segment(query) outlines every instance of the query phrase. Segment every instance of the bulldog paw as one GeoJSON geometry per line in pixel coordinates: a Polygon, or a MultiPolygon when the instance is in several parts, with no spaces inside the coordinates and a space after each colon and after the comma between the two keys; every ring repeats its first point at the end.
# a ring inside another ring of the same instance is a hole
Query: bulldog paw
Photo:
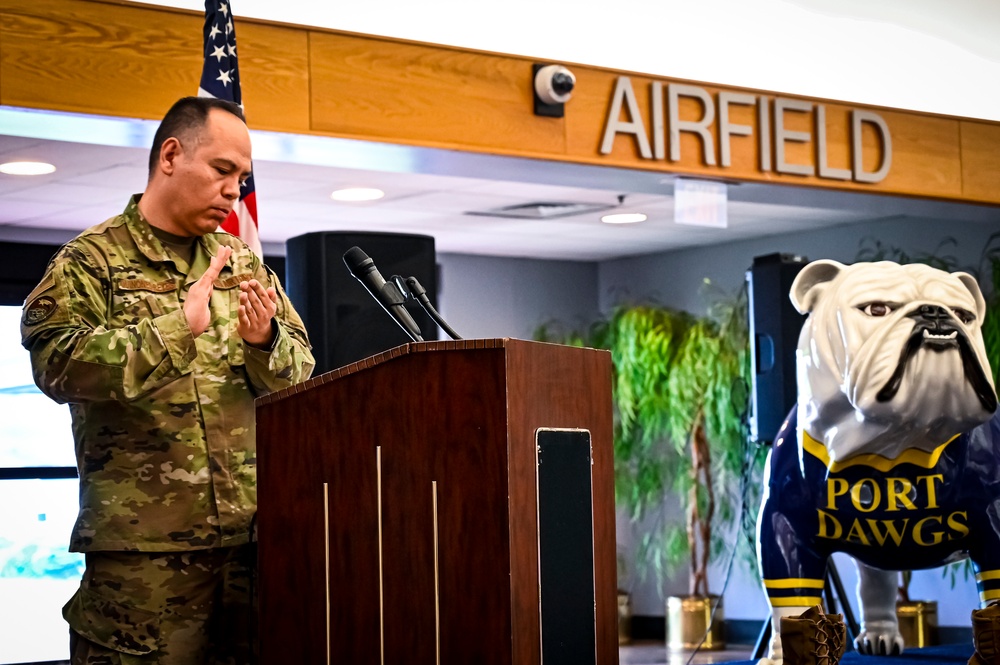
{"type": "Polygon", "coordinates": [[[856,648],[859,653],[867,655],[900,655],[903,651],[903,639],[898,630],[880,630],[874,629],[862,630],[854,642],[856,648]]]}

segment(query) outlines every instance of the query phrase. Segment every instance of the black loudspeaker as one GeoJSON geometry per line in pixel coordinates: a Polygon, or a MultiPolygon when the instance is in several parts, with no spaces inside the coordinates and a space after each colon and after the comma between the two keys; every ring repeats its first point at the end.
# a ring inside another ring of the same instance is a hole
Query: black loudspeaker
{"type": "Polygon", "coordinates": [[[793,280],[807,262],[806,258],[787,254],[773,254],[754,258],[751,269],[747,273],[749,300],[750,335],[752,345],[751,372],[753,382],[750,427],[750,439],[760,443],[771,443],[797,398],[796,351],[800,332],[805,319],[793,306],[789,296],[793,280]]]}
{"type": "Polygon", "coordinates": [[[49,245],[7,242],[0,242],[0,305],[21,305],[34,287],[41,281],[50,260],[61,248],[57,245],[49,245]]]}
{"type": "MultiPolygon", "coordinates": [[[[394,275],[417,277],[433,304],[437,304],[437,279],[434,237],[419,235],[348,232],[316,232],[295,237],[287,240],[286,275],[287,292],[305,323],[317,364],[314,375],[329,371],[411,341],[408,336],[350,272],[343,260],[344,253],[355,245],[368,254],[386,281],[394,275]]],[[[408,302],[407,308],[418,325],[425,340],[438,339],[436,324],[416,302],[408,302]]]]}

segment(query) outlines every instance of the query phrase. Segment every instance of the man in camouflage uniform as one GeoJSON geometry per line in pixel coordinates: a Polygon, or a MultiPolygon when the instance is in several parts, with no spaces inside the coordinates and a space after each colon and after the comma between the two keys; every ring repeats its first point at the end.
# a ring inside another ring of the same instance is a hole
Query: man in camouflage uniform
{"type": "Polygon", "coordinates": [[[131,200],[123,213],[84,232],[61,249],[24,305],[22,343],[30,351],[36,384],[52,399],[70,404],[80,480],[80,510],[69,549],[86,553],[86,570],[79,590],[63,610],[71,629],[72,663],[89,665],[247,663],[248,624],[252,617],[249,588],[251,520],[256,508],[255,397],[308,379],[314,363],[304,327],[276,278],[240,239],[216,231],[231,209],[251,168],[250,140],[239,106],[213,99],[184,98],[167,113],[153,141],[147,190],[131,200]]]}

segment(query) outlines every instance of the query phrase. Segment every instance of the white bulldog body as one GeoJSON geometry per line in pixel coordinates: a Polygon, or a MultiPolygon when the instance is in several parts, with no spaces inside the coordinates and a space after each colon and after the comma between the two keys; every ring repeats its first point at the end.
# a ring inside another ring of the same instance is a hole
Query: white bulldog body
{"type": "Polygon", "coordinates": [[[801,614],[820,594],[816,571],[831,551],[846,551],[859,560],[862,633],[856,641],[859,650],[880,653],[903,651],[895,616],[896,573],[881,570],[888,559],[901,569],[926,567],[953,542],[955,552],[964,552],[974,540],[969,531],[979,518],[969,515],[967,496],[944,506],[944,479],[964,477],[964,442],[955,438],[989,420],[998,404],[980,329],[986,305],[975,280],[968,273],[947,273],[927,266],[877,262],[847,266],[831,261],[816,261],[803,268],[793,284],[791,298],[798,311],[809,315],[801,333],[797,355],[798,389],[794,451],[779,436],[768,462],[768,483],[758,523],[758,547],[765,587],[772,604],[773,628],[769,661],[781,662],[780,617],[801,614]],[[914,565],[905,560],[908,551],[916,552],[914,565]],[[931,538],[929,527],[940,527],[931,538]]]}

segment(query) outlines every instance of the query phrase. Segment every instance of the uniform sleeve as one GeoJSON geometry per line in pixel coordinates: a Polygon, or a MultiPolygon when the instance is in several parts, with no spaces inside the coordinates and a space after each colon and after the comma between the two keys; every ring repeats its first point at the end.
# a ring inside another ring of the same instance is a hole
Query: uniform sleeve
{"type": "Polygon", "coordinates": [[[131,401],[189,372],[196,353],[194,340],[182,309],[154,318],[145,318],[130,326],[108,328],[109,299],[111,290],[108,265],[82,243],[70,243],[52,260],[42,281],[25,301],[21,325],[22,344],[30,353],[34,379],[41,391],[58,402],[131,401]]]}
{"type": "Polygon", "coordinates": [[[278,295],[277,309],[275,317],[276,337],[270,350],[256,348],[244,342],[244,354],[246,370],[251,382],[259,395],[289,387],[310,378],[315,363],[304,324],[281,287],[280,281],[272,270],[261,264],[258,271],[263,273],[256,277],[261,283],[273,285],[278,295]]]}

